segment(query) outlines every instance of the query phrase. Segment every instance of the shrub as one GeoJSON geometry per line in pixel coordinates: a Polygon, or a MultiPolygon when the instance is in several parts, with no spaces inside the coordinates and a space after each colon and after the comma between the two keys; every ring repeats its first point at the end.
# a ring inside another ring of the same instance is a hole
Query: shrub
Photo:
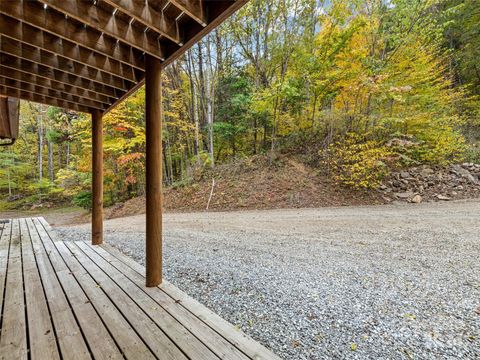
{"type": "Polygon", "coordinates": [[[385,161],[392,157],[393,153],[383,144],[374,140],[366,140],[357,134],[349,133],[345,138],[330,145],[326,151],[325,163],[333,174],[334,179],[338,182],[356,188],[375,188],[379,186],[384,176],[388,174],[388,168],[385,161]]]}
{"type": "Polygon", "coordinates": [[[92,193],[89,191],[82,191],[73,197],[73,201],[74,205],[81,207],[85,209],[90,210],[92,209],[92,193]]]}

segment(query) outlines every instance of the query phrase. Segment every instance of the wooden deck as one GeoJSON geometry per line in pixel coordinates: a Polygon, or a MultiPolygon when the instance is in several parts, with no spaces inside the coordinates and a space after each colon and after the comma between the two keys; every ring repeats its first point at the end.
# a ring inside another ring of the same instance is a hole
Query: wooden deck
{"type": "Polygon", "coordinates": [[[0,224],[0,359],[144,359],[279,359],[273,353],[239,331],[230,324],[166,281],[160,287],[146,288],[143,267],[107,245],[94,246],[82,241],[73,242],[56,240],[44,218],[13,219],[0,224]]]}

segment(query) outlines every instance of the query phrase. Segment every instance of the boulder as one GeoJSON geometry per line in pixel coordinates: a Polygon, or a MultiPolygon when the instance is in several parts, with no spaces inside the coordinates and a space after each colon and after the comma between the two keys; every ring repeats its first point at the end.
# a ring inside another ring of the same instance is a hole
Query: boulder
{"type": "Polygon", "coordinates": [[[414,196],[410,201],[413,203],[421,203],[423,200],[422,196],[418,194],[414,196]]]}

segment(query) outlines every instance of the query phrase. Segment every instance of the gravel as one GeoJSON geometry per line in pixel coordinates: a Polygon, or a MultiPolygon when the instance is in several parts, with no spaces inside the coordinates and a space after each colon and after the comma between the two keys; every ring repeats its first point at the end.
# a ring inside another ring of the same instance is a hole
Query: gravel
{"type": "MultiPolygon", "coordinates": [[[[387,205],[383,206],[211,213],[166,214],[164,218],[164,274],[167,279],[285,359],[480,359],[480,201],[387,205]]],[[[144,215],[106,221],[106,241],[144,264],[144,215]]],[[[89,225],[56,228],[66,239],[89,239],[89,225]]]]}

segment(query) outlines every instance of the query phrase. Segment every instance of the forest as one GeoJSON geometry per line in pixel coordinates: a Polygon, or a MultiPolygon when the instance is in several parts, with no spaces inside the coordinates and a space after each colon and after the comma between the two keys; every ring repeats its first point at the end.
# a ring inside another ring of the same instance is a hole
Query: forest
{"type": "MultiPolygon", "coordinates": [[[[374,189],[389,171],[418,164],[446,165],[458,162],[480,162],[480,1],[474,0],[252,0],[218,29],[211,33],[164,72],[163,107],[163,169],[165,186],[179,186],[190,183],[207,170],[238,158],[265,156],[273,163],[280,156],[293,156],[310,165],[326,172],[340,184],[348,187],[374,189]]],[[[89,208],[91,201],[91,119],[89,115],[21,101],[20,137],[13,147],[0,147],[0,208],[24,207],[47,201],[58,204],[73,204],[89,208]]],[[[144,88],[141,89],[104,117],[105,203],[109,205],[145,194],[145,173],[144,88]]]]}

